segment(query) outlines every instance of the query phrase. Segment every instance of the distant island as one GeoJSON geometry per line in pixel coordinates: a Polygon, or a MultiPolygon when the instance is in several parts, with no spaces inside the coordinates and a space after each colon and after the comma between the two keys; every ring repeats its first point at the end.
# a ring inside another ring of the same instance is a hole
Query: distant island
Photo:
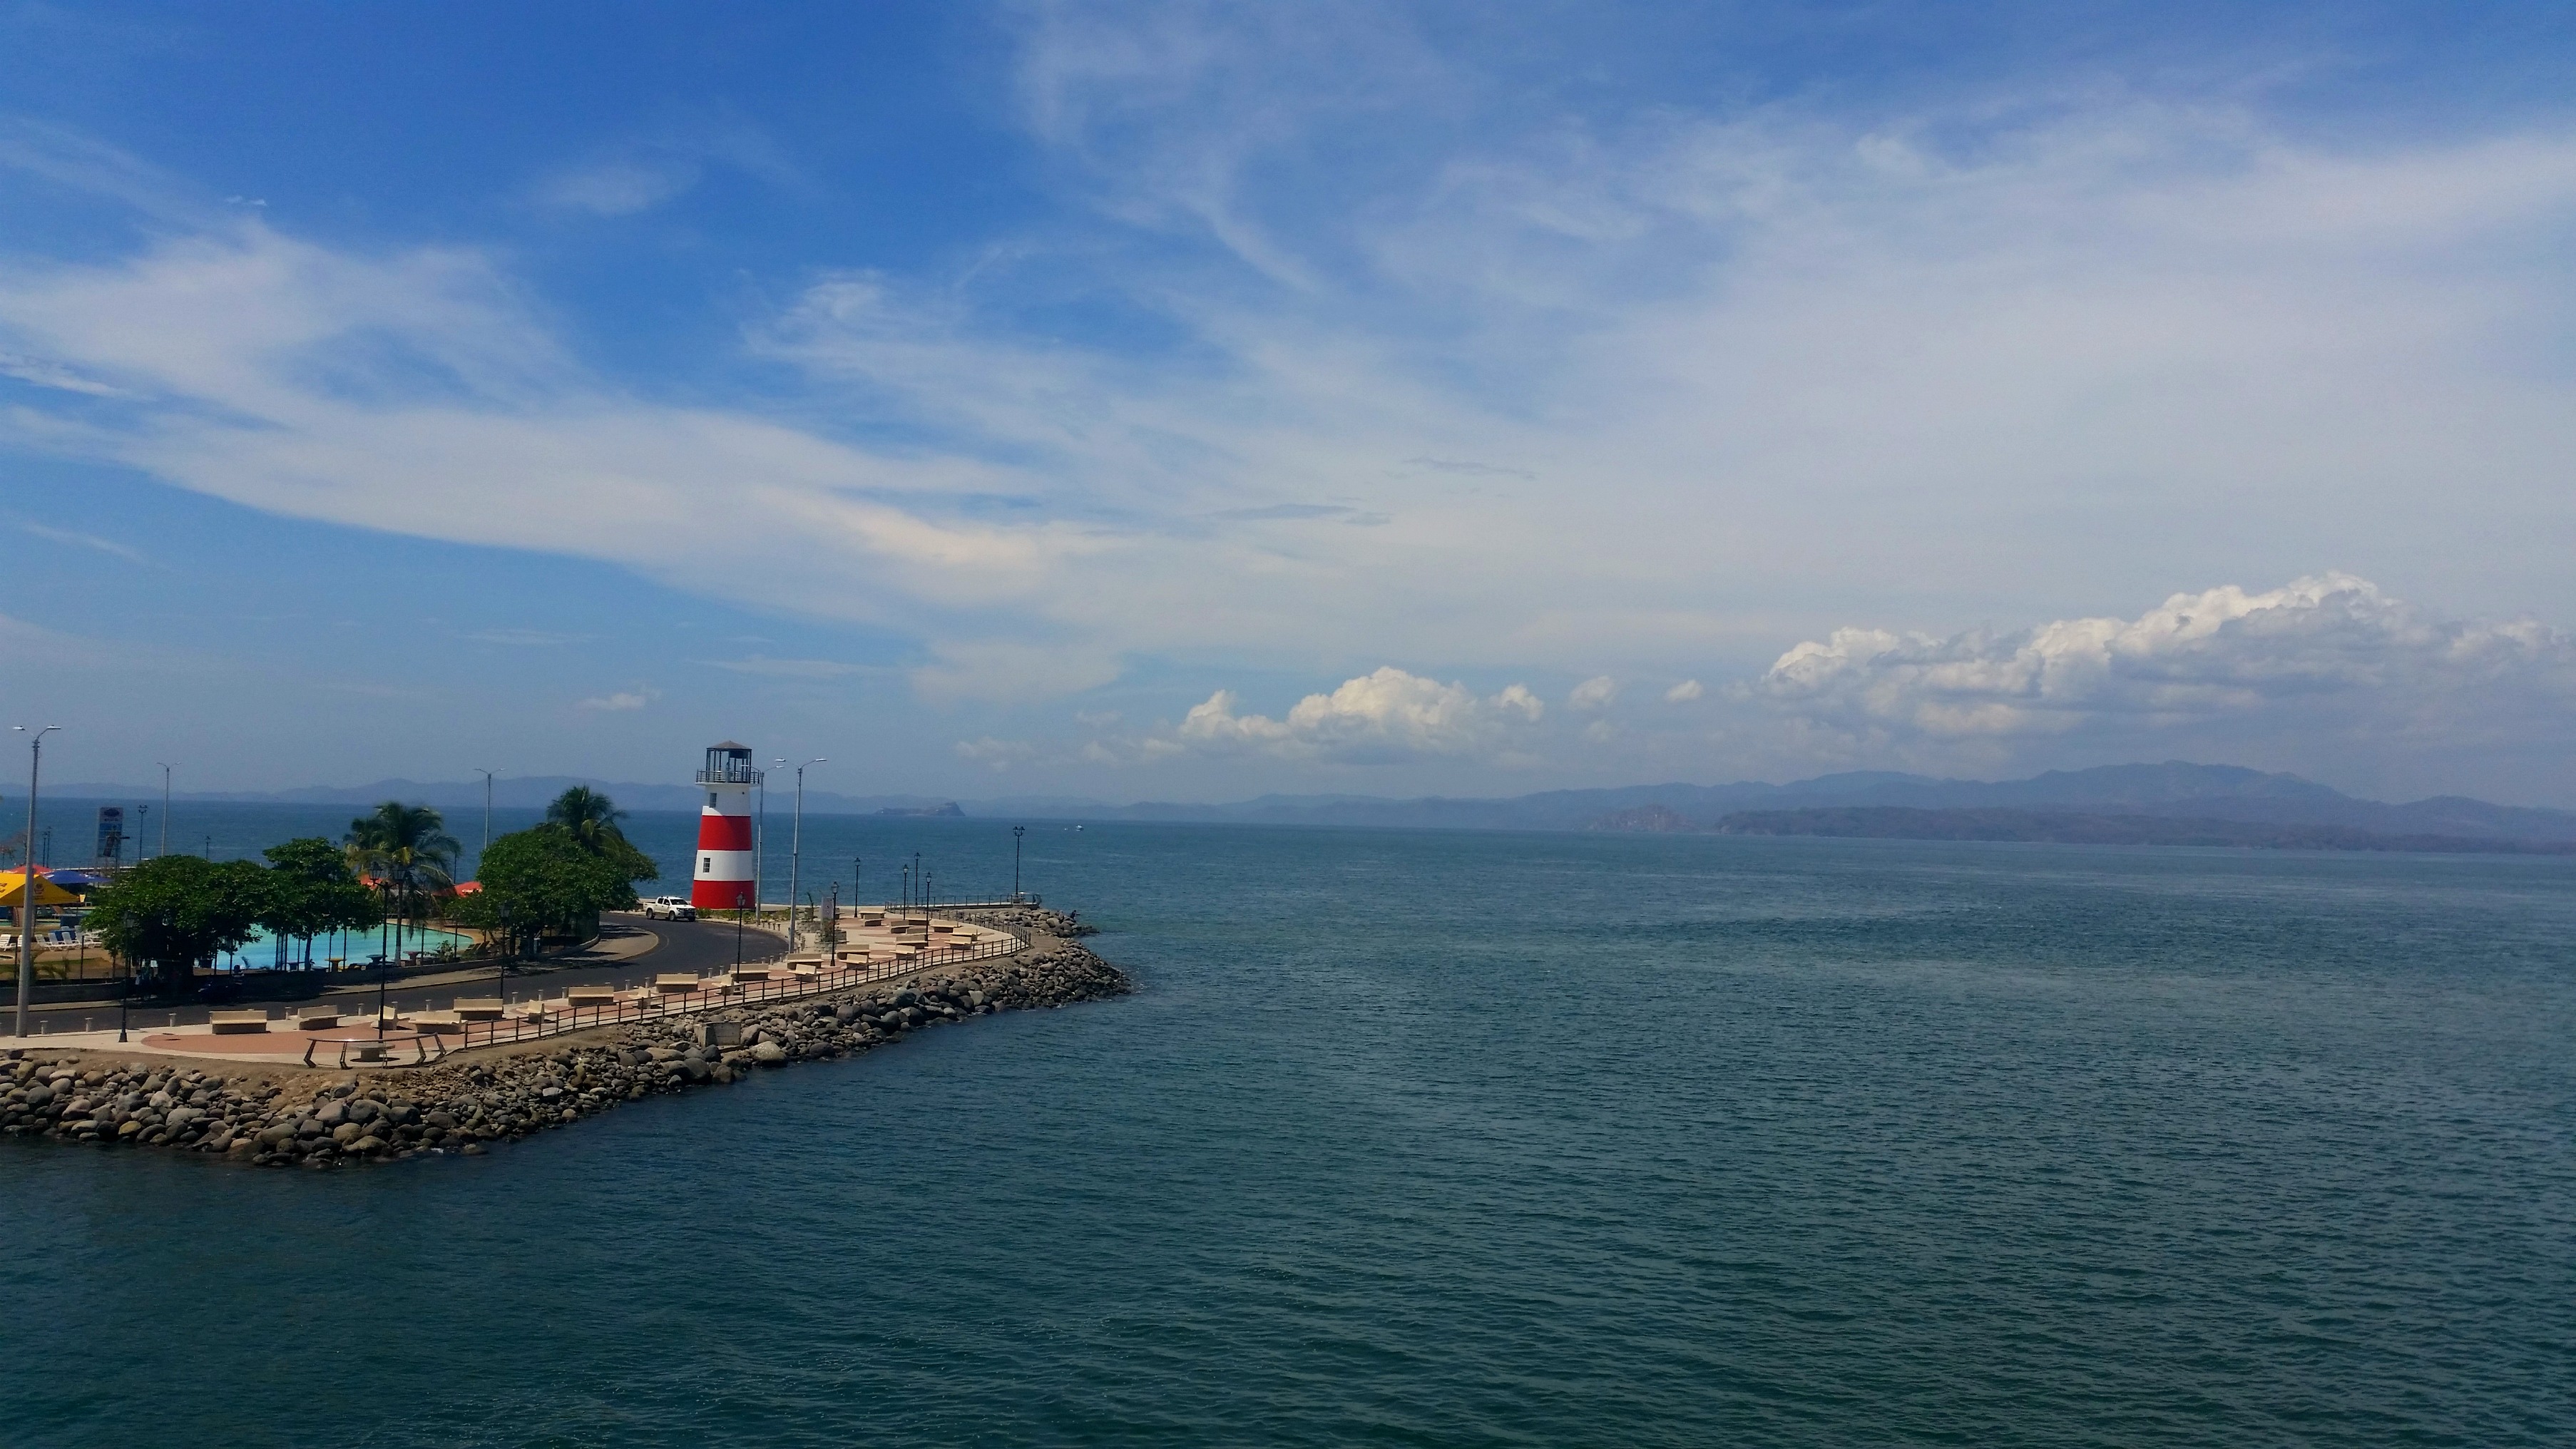
{"type": "MultiPolygon", "coordinates": [[[[2271,849],[2540,854],[2576,854],[2576,841],[2375,832],[2346,827],[2187,817],[1993,809],[1923,809],[1898,806],[1737,812],[1722,817],[1707,829],[1716,834],[1929,840],[2267,848],[2271,849]]],[[[1668,831],[1694,828],[1671,812],[1630,811],[1602,819],[1598,829],[1668,831]]]]}
{"type": "Polygon", "coordinates": [[[963,819],[965,812],[957,802],[951,801],[936,806],[924,807],[888,807],[879,809],[876,814],[882,817],[936,818],[954,817],[963,819]]]}

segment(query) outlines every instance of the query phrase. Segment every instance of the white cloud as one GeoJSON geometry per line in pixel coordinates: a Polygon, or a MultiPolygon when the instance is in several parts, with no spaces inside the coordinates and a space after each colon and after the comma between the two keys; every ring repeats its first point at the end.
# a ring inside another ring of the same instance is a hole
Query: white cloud
{"type": "Polygon", "coordinates": [[[2528,739],[2568,733],[2548,723],[2576,704],[2576,639],[2529,619],[2495,623],[2435,618],[2348,574],[2324,574],[2255,594],[2234,585],[2173,596],[2135,619],[2077,617],[2002,635],[1975,632],[1943,637],[1850,627],[1786,651],[1752,689],[1752,696],[1790,715],[1887,739],[2039,736],[2078,731],[2171,734],[2217,721],[2306,722],[2339,743],[2362,731],[2393,739],[2422,732],[2460,738],[2502,725],[2528,739]]]}
{"type": "Polygon", "coordinates": [[[1568,707],[1577,711],[1591,711],[1606,708],[1615,700],[1619,688],[1611,676],[1603,675],[1588,679],[1577,685],[1569,694],[1568,707]]]}
{"type": "Polygon", "coordinates": [[[619,217],[648,210],[690,189],[699,179],[698,167],[687,163],[667,160],[654,163],[617,161],[550,177],[537,188],[536,197],[542,205],[584,211],[603,217],[619,217]]]}
{"type": "MultiPolygon", "coordinates": [[[[2563,459],[2576,453],[2576,413],[2561,369],[2571,285],[2559,251],[2576,198],[2576,140],[2546,128],[2418,145],[2320,143],[2237,108],[2056,92],[1855,122],[1790,104],[1747,113],[1497,114],[1491,77],[1356,6],[1321,24],[1209,13],[1103,26],[1052,8],[1030,21],[1021,81],[1032,132],[1096,203],[1061,233],[1001,239],[963,276],[822,273],[744,342],[800,376],[753,402],[637,395],[578,361],[593,350],[490,248],[348,249],[164,206],[157,241],[112,263],[13,263],[0,282],[0,346],[133,398],[57,397],[0,417],[19,444],[122,464],[252,507],[359,527],[606,559],[676,587],[915,640],[914,687],[937,704],[1080,692],[1141,659],[1317,671],[1363,650],[1466,670],[1613,668],[1631,678],[1754,660],[1836,618],[2044,617],[2178,579],[2287,576],[2290,558],[2334,557],[2432,596],[2576,613],[2563,459]],[[1065,300],[1142,318],[1152,349],[1063,341],[1065,300]],[[1368,166],[1300,164],[1365,151],[1368,166]]],[[[32,163],[143,204],[167,179],[62,145],[32,163]]],[[[612,209],[653,189],[597,190],[612,209]]]]}
{"type": "Polygon", "coordinates": [[[697,661],[702,664],[736,673],[785,678],[823,679],[845,677],[870,672],[868,666],[830,660],[775,658],[756,654],[744,659],[716,659],[697,661]]]}
{"type": "Polygon", "coordinates": [[[1028,741],[1006,740],[988,736],[972,741],[958,741],[953,748],[955,754],[962,759],[999,772],[1034,759],[1039,755],[1036,746],[1028,741]]]}
{"type": "Polygon", "coordinates": [[[651,701],[658,697],[658,692],[647,690],[616,692],[579,701],[577,707],[586,710],[613,712],[635,711],[646,708],[651,701]]]}
{"type": "Polygon", "coordinates": [[[1525,729],[1541,720],[1544,705],[1524,685],[1514,684],[1483,698],[1458,683],[1445,684],[1389,666],[1348,680],[1331,692],[1306,695],[1281,719],[1237,713],[1238,698],[1224,689],[1190,710],[1176,732],[1179,743],[1204,750],[1253,749],[1288,757],[1376,764],[1420,756],[1493,757],[1507,752],[1525,729]]]}
{"type": "Polygon", "coordinates": [[[126,395],[121,390],[92,380],[71,369],[45,359],[0,351],[0,374],[46,388],[98,397],[121,397],[126,395]]]}
{"type": "Polygon", "coordinates": [[[480,642],[515,647],[558,647],[587,641],[592,636],[516,627],[498,627],[472,632],[465,637],[480,642]]]}
{"type": "Polygon", "coordinates": [[[1700,699],[1706,691],[1698,679],[1687,679],[1673,686],[1665,692],[1664,697],[1667,702],[1682,703],[1700,699]]]}

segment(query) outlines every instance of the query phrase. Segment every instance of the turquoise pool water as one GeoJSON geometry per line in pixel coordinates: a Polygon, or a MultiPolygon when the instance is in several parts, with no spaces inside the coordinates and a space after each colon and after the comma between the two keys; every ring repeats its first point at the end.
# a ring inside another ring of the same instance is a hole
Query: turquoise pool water
{"type": "MultiPolygon", "coordinates": [[[[390,926],[380,930],[315,938],[311,954],[317,966],[333,955],[348,961],[364,961],[377,954],[392,955],[394,948],[394,932],[390,926]]],[[[226,969],[255,969],[273,967],[280,961],[280,945],[263,930],[237,952],[223,957],[219,964],[226,969]]],[[[406,955],[414,951],[433,952],[450,943],[462,950],[472,947],[472,937],[439,928],[404,928],[400,947],[406,955]]],[[[302,961],[304,954],[301,940],[290,939],[283,944],[291,960],[302,961]]]]}

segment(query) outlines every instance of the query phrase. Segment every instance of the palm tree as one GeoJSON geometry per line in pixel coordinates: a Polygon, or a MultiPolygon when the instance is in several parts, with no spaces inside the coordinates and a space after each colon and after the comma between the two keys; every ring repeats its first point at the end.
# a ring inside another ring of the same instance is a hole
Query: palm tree
{"type": "Polygon", "coordinates": [[[624,838],[619,823],[628,813],[615,807],[611,798],[585,785],[576,785],[565,790],[547,807],[547,823],[562,827],[597,854],[612,840],[623,842],[624,838]]]}
{"type": "Polygon", "coordinates": [[[433,891],[449,886],[461,844],[443,831],[443,818],[435,809],[389,800],[381,803],[372,814],[354,819],[345,843],[353,864],[379,880],[386,891],[400,897],[407,919],[424,890],[433,891]]]}

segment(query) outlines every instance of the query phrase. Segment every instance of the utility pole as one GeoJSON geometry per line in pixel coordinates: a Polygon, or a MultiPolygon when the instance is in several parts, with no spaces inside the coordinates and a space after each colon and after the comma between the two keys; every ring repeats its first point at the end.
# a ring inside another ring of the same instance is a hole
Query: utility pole
{"type": "MultiPolygon", "coordinates": [[[[41,745],[44,735],[61,728],[50,724],[34,731],[30,738],[31,754],[27,841],[22,896],[17,913],[19,968],[14,1029],[18,1037],[26,1037],[32,1000],[33,970],[33,924],[37,897],[35,848],[41,745]]],[[[12,727],[17,732],[27,732],[27,725],[12,727]]]]}
{"type": "MultiPolygon", "coordinates": [[[[791,879],[788,905],[789,949],[795,949],[798,937],[796,921],[801,885],[801,807],[803,776],[807,765],[829,762],[821,757],[795,765],[796,778],[793,821],[791,833],[791,879]]],[[[791,763],[781,756],[774,761],[782,767],[791,763]]]]}

